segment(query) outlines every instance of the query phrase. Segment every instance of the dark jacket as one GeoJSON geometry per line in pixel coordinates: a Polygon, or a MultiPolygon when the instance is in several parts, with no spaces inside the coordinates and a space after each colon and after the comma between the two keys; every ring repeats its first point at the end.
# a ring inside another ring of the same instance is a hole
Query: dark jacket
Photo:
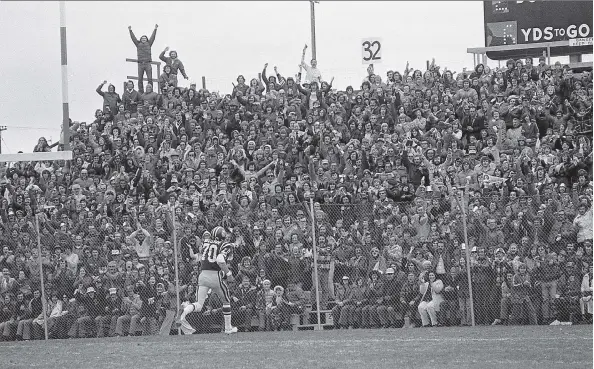
{"type": "Polygon", "coordinates": [[[149,93],[147,92],[143,93],[145,94],[140,95],[140,99],[144,104],[144,101],[148,101],[150,105],[159,105],[160,101],[160,97],[155,91],[149,93]]]}
{"type": "Polygon", "coordinates": [[[304,291],[299,287],[296,286],[292,288],[293,289],[287,288],[285,291],[285,295],[288,301],[291,302],[300,307],[304,305],[306,302],[304,291]]]}
{"type": "Polygon", "coordinates": [[[402,287],[400,294],[400,302],[407,305],[412,301],[418,301],[419,297],[419,285],[417,281],[411,283],[407,281],[402,287]]]}
{"type": "Polygon", "coordinates": [[[151,52],[151,47],[153,44],[156,36],[157,28],[155,28],[147,42],[142,42],[138,40],[131,29],[129,29],[130,36],[137,49],[137,59],[139,63],[144,63],[152,61],[151,52]]]}
{"type": "Polygon", "coordinates": [[[250,309],[254,307],[256,303],[257,291],[254,286],[250,285],[247,289],[242,286],[237,287],[233,293],[233,297],[237,297],[238,301],[232,303],[237,307],[246,306],[246,308],[250,309]]]}
{"type": "Polygon", "coordinates": [[[559,267],[556,263],[551,265],[547,262],[543,262],[533,271],[533,275],[536,280],[543,282],[550,282],[559,279],[561,275],[561,271],[559,267]]]}
{"type": "Polygon", "coordinates": [[[384,285],[384,290],[383,303],[387,305],[393,306],[399,303],[401,289],[402,289],[403,282],[402,277],[406,278],[402,272],[398,273],[400,274],[394,276],[393,280],[385,280],[384,285]]]}
{"type": "Polygon", "coordinates": [[[43,311],[43,307],[41,297],[39,298],[34,298],[30,301],[29,305],[29,309],[31,314],[30,317],[33,318],[38,317],[43,311]]]}
{"type": "Polygon", "coordinates": [[[140,93],[136,90],[129,91],[126,89],[123,94],[122,96],[122,100],[125,108],[125,110],[129,111],[132,113],[137,113],[138,103],[141,102],[141,97],[140,93]]]}
{"type": "Polygon", "coordinates": [[[156,317],[157,310],[156,301],[158,296],[157,295],[156,288],[148,285],[144,285],[142,286],[138,286],[135,290],[136,293],[138,293],[142,301],[142,305],[140,311],[140,315],[146,317],[156,317]]]}
{"type": "Polygon", "coordinates": [[[105,315],[119,316],[122,315],[121,309],[122,301],[120,297],[119,296],[114,299],[113,300],[110,295],[106,300],[105,311],[105,315]]]}
{"type": "Polygon", "coordinates": [[[522,274],[517,273],[513,276],[512,283],[512,292],[511,299],[512,303],[521,303],[529,299],[532,291],[532,284],[530,276],[528,273],[522,274]]]}
{"type": "Polygon", "coordinates": [[[444,285],[444,289],[442,291],[442,295],[443,293],[444,300],[453,301],[457,301],[458,299],[458,295],[457,284],[454,277],[451,276],[451,274],[448,274],[441,278],[444,285]],[[454,290],[446,291],[447,287],[452,287],[453,289],[454,290]]]}
{"type": "Polygon", "coordinates": [[[88,294],[82,294],[77,290],[75,294],[76,301],[83,305],[86,311],[86,315],[90,316],[92,318],[102,315],[105,309],[106,303],[105,297],[103,294],[96,292],[94,297],[92,297],[88,294]]]}
{"type": "MultiPolygon", "coordinates": [[[[103,109],[104,113],[108,113],[115,114],[117,111],[117,106],[121,101],[120,95],[115,92],[105,92],[101,91],[103,84],[97,87],[96,91],[99,95],[103,97],[103,109]]],[[[109,91],[109,85],[108,88],[109,91]]]]}
{"type": "Polygon", "coordinates": [[[469,288],[467,274],[466,270],[465,270],[458,272],[458,273],[454,279],[454,283],[457,288],[458,293],[457,291],[459,297],[464,298],[468,298],[469,296],[469,288]]]}
{"type": "Polygon", "coordinates": [[[378,281],[374,284],[370,283],[366,291],[365,292],[365,296],[371,305],[374,305],[378,303],[377,301],[378,299],[382,299],[383,301],[384,291],[384,284],[382,281],[378,281]]]}

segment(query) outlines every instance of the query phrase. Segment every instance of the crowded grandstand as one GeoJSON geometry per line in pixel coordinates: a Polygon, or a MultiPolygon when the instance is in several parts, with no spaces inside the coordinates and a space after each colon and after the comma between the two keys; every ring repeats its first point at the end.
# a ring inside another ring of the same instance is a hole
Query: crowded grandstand
{"type": "MultiPolygon", "coordinates": [[[[46,322],[49,338],[63,338],[176,334],[175,317],[180,308],[195,302],[203,243],[213,228],[223,225],[234,248],[230,266],[236,281],[230,285],[234,324],[244,332],[310,328],[314,311],[323,312],[328,329],[437,327],[467,325],[592,324],[592,72],[575,73],[563,63],[547,64],[545,58],[508,60],[501,69],[481,65],[456,73],[429,62],[427,71],[409,68],[376,76],[373,67],[344,90],[337,90],[314,60],[301,64],[299,74],[282,76],[274,66],[239,75],[229,91],[215,92],[190,84],[189,88],[178,86],[178,78],[188,78],[176,51],[164,49],[159,57],[166,66],[153,83],[151,47],[157,30],[150,37],[130,35],[138,51],[139,83],[127,81],[125,88],[104,82],[96,88],[98,96],[92,121],[71,121],[68,134],[73,160],[8,163],[4,166],[1,185],[0,336],[4,340],[43,339],[46,322]]],[[[197,334],[222,330],[222,303],[213,293],[202,310],[187,315],[197,334]]],[[[41,153],[64,149],[63,143],[51,145],[42,136],[32,151],[41,153]]]]}

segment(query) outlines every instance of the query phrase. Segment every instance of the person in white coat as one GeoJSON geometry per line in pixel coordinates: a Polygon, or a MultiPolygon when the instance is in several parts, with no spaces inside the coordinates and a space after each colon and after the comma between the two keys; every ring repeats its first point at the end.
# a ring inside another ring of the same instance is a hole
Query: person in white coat
{"type": "Polygon", "coordinates": [[[580,302],[582,313],[586,319],[591,321],[592,317],[593,309],[593,265],[589,265],[589,271],[583,277],[581,286],[582,298],[580,302]]]}
{"type": "Polygon", "coordinates": [[[434,271],[430,271],[427,275],[428,281],[423,282],[420,286],[421,301],[418,307],[418,310],[421,317],[423,327],[438,326],[437,312],[440,310],[440,305],[443,300],[442,291],[444,286],[442,280],[436,279],[436,275],[434,271]]]}
{"type": "Polygon", "coordinates": [[[587,240],[592,240],[593,236],[593,224],[592,209],[587,206],[588,205],[581,203],[578,208],[578,214],[575,218],[573,222],[577,235],[577,242],[582,243],[587,240]]]}

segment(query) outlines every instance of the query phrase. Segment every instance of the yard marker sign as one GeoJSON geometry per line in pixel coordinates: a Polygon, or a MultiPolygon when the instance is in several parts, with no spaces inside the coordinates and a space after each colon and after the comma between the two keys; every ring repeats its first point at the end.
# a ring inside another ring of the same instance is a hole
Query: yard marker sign
{"type": "Polygon", "coordinates": [[[381,38],[375,37],[368,37],[361,40],[362,64],[374,64],[382,62],[382,42],[381,38]]]}

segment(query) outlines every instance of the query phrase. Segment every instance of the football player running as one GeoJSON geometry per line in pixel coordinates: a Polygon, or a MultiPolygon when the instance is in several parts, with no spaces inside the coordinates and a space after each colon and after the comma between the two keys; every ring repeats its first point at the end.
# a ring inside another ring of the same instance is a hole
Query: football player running
{"type": "Polygon", "coordinates": [[[226,236],[226,232],[223,227],[217,226],[212,230],[210,239],[204,240],[202,255],[200,259],[201,269],[198,280],[197,301],[186,306],[180,316],[178,323],[181,329],[184,334],[193,334],[195,331],[186,319],[187,314],[194,312],[201,312],[202,308],[210,290],[214,291],[220,298],[223,304],[223,310],[225,330],[226,334],[237,333],[237,328],[231,325],[231,316],[230,293],[226,281],[233,282],[234,278],[227,265],[227,261],[232,259],[233,247],[231,243],[225,241],[226,236]]]}

